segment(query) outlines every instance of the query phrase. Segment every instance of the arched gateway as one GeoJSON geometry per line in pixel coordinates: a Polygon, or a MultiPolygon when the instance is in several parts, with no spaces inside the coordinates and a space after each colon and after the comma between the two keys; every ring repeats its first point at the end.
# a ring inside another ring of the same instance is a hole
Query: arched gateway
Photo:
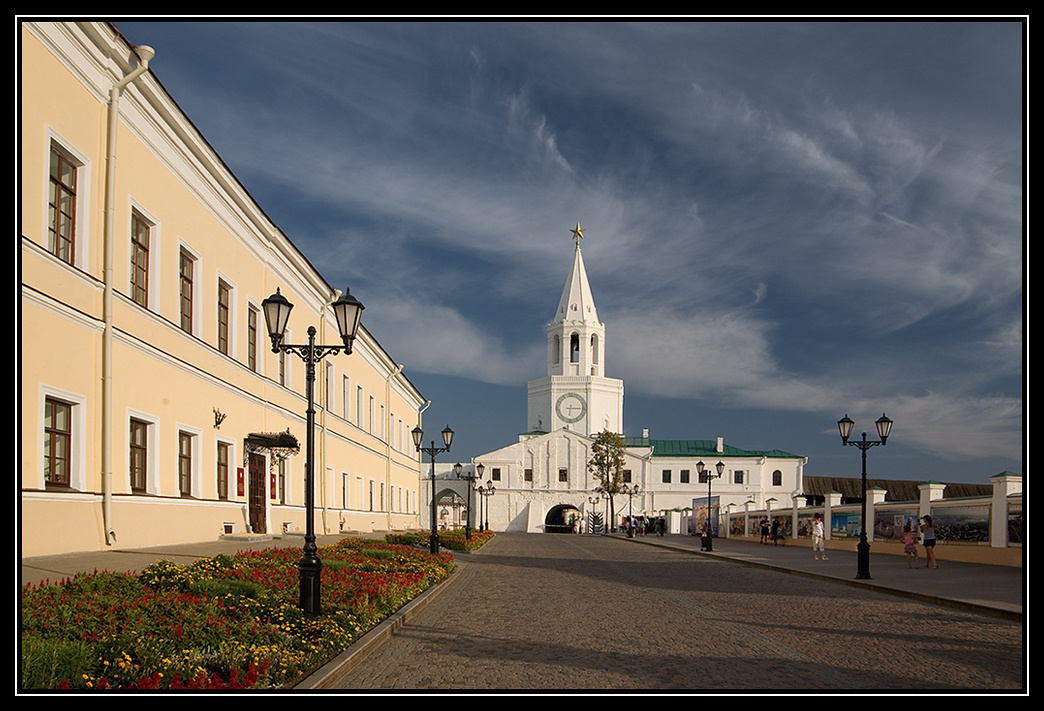
{"type": "Polygon", "coordinates": [[[582,522],[582,514],[575,506],[568,504],[561,504],[551,508],[546,515],[544,528],[545,532],[552,533],[573,533],[579,530],[582,522]]]}

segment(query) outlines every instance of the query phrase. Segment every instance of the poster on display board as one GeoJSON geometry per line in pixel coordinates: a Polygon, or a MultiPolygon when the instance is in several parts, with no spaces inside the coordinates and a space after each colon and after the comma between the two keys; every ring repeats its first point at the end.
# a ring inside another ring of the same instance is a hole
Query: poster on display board
{"type": "MultiPolygon", "coordinates": [[[[692,516],[690,520],[690,533],[697,536],[704,529],[708,514],[708,497],[693,499],[692,508],[692,516]]],[[[710,498],[710,509],[712,532],[712,536],[718,537],[719,533],[718,529],[719,523],[719,496],[714,496],[710,498]]]]}
{"type": "Polygon", "coordinates": [[[833,539],[848,538],[859,538],[860,534],[860,514],[856,513],[848,514],[837,513],[831,515],[830,524],[830,536],[833,539]]]}
{"type": "Polygon", "coordinates": [[[909,525],[911,532],[918,534],[917,524],[918,520],[917,511],[875,510],[873,526],[873,539],[880,541],[898,541],[902,539],[905,527],[909,525]]]}
{"type": "Polygon", "coordinates": [[[941,541],[969,543],[988,542],[990,538],[990,510],[988,506],[949,506],[945,507],[933,508],[932,513],[937,539],[941,541]]]}

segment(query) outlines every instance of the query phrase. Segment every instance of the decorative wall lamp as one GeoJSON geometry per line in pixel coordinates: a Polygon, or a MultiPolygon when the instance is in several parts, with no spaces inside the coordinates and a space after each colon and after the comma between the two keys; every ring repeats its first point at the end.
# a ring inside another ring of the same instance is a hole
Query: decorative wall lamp
{"type": "Polygon", "coordinates": [[[308,343],[304,345],[283,344],[283,339],[292,305],[277,289],[276,293],[264,300],[262,306],[274,353],[284,352],[297,354],[305,362],[307,383],[305,501],[306,505],[306,532],[302,558],[299,563],[300,593],[300,606],[307,617],[313,618],[320,614],[320,577],[322,564],[317,554],[314,527],[314,398],[315,364],[328,355],[335,355],[344,350],[346,355],[351,354],[364,306],[346,290],[332,305],[343,345],[315,345],[316,328],[310,325],[308,329],[308,343]]]}

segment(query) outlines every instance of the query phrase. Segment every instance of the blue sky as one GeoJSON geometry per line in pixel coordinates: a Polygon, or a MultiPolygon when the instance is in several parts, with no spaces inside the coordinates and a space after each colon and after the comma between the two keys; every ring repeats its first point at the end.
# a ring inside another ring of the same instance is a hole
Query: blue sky
{"type": "Polygon", "coordinates": [[[571,227],[585,228],[582,248],[600,317],[606,325],[607,375],[625,380],[625,434],[724,440],[744,449],[780,449],[809,457],[806,475],[858,476],[859,450],[841,447],[835,422],[846,413],[871,436],[883,411],[896,422],[888,445],[868,454],[870,476],[983,483],[1000,471],[1023,473],[1024,363],[1024,26],[1013,21],[844,22],[798,21],[561,22],[234,22],[116,21],[130,42],[156,48],[150,68],[271,218],[338,289],[347,286],[366,304],[364,322],[432,403],[424,416],[426,430],[451,425],[458,435],[449,459],[463,460],[513,442],[526,425],[526,382],[545,375],[545,337],[571,263],[571,227]]]}

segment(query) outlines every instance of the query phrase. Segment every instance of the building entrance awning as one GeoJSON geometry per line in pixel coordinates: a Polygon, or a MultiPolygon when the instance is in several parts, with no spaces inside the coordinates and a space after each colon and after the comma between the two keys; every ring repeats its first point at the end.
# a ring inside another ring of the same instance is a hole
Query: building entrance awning
{"type": "Polygon", "coordinates": [[[251,433],[245,438],[244,445],[247,452],[256,452],[262,450],[279,451],[288,454],[295,454],[299,452],[300,446],[297,438],[288,431],[273,433],[251,433]]]}

